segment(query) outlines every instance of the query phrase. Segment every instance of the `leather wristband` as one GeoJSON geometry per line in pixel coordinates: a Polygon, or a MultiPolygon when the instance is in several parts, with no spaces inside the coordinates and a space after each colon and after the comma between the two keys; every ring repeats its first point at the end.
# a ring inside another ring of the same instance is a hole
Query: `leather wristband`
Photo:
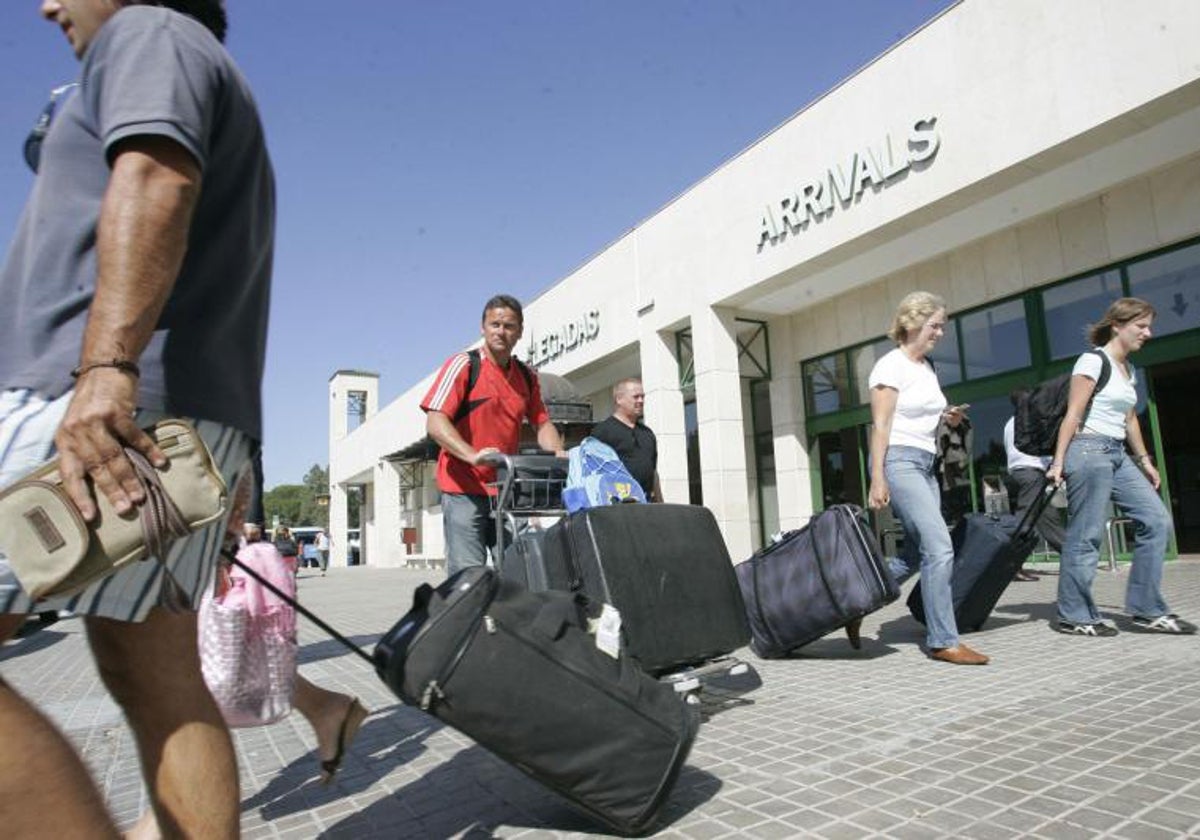
{"type": "Polygon", "coordinates": [[[101,368],[113,368],[129,374],[135,377],[140,377],[140,369],[136,362],[126,359],[115,358],[108,360],[82,363],[70,372],[71,377],[76,379],[93,370],[101,368]]]}

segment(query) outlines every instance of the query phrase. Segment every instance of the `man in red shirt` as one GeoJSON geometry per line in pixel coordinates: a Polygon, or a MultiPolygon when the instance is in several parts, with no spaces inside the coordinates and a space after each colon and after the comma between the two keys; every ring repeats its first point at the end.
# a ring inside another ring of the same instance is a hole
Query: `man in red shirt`
{"type": "Polygon", "coordinates": [[[523,312],[520,302],[507,294],[490,298],[483,310],[477,380],[470,386],[471,355],[465,352],[451,357],[444,364],[420,406],[427,413],[427,432],[440,446],[436,479],[440,490],[448,570],[452,574],[466,567],[483,565],[496,542],[488,495],[494,495],[495,470],[479,463],[488,453],[517,453],[522,420],[527,419],[537,431],[537,442],[542,449],[564,456],[564,444],[543,403],[537,375],[512,354],[523,332],[523,312]]]}

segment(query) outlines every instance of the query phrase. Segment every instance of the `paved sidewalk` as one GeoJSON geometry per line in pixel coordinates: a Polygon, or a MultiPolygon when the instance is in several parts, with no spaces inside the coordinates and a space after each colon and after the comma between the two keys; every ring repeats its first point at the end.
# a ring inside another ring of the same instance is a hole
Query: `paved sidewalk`
{"type": "MultiPolygon", "coordinates": [[[[1045,837],[1173,838],[1200,835],[1200,639],[1138,634],[1119,615],[1127,572],[1100,572],[1095,587],[1098,602],[1124,632],[1112,639],[1071,638],[1048,630],[1057,578],[1048,574],[1036,583],[1013,583],[985,630],[969,641],[994,658],[987,668],[957,667],[927,660],[917,648],[923,634],[900,601],[865,620],[863,651],[854,652],[840,635],[821,640],[793,660],[764,662],[743,651],[761,679],[713,692],[704,705],[708,715],[657,836],[674,838],[1045,837]]],[[[602,829],[453,730],[398,702],[365,665],[302,619],[301,670],[312,682],[354,693],[372,710],[333,787],[319,787],[313,736],[298,713],[275,725],[236,732],[243,793],[243,832],[246,837],[398,838],[583,836],[602,829]]],[[[94,672],[78,622],[67,620],[0,650],[0,674],[47,710],[83,752],[121,825],[130,826],[145,804],[132,739],[94,672]]],[[[359,643],[368,646],[407,610],[412,589],[436,572],[353,568],[300,576],[301,600],[359,643]]],[[[1168,563],[1164,588],[1173,610],[1200,620],[1200,560],[1168,563]]]]}

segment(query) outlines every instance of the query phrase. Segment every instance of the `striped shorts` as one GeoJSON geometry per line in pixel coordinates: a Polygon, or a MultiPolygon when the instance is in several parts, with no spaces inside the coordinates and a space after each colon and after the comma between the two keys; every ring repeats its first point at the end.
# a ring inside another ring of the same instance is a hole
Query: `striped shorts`
{"type": "MultiPolygon", "coordinates": [[[[0,551],[0,613],[18,614],[66,609],[75,613],[136,622],[144,620],[152,607],[159,605],[164,595],[165,565],[152,559],[132,565],[74,595],[33,602],[24,592],[12,573],[6,558],[0,551]]],[[[53,437],[71,399],[71,392],[51,401],[27,390],[0,391],[0,488],[18,479],[54,455],[53,437]]],[[[204,590],[212,582],[226,525],[225,517],[170,545],[165,564],[191,604],[198,605],[204,590]]],[[[231,489],[242,472],[250,468],[255,445],[252,439],[242,432],[214,421],[190,420],[212,452],[217,467],[231,489]]],[[[145,428],[167,416],[160,412],[140,410],[135,420],[145,428]]]]}

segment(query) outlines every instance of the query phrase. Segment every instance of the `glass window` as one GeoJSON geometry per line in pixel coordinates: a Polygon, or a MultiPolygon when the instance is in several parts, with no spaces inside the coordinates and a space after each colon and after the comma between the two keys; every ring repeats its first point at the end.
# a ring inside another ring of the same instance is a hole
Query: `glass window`
{"type": "Polygon", "coordinates": [[[779,530],[778,501],[774,453],[773,425],[770,401],[770,383],[763,380],[750,383],[750,390],[753,407],[753,419],[757,481],[762,519],[760,535],[764,545],[771,535],[779,530]]]}
{"type": "Polygon", "coordinates": [[[863,480],[860,470],[860,459],[865,451],[861,430],[867,427],[849,427],[836,431],[824,433],[817,436],[817,447],[819,451],[823,510],[834,504],[847,503],[864,506],[863,480]]]}
{"type": "Polygon", "coordinates": [[[885,338],[851,351],[852,366],[854,371],[857,404],[866,404],[870,402],[869,387],[869,375],[876,361],[897,346],[891,339],[885,338]]]}
{"type": "Polygon", "coordinates": [[[807,409],[810,415],[827,413],[852,405],[849,392],[849,379],[845,353],[837,353],[804,363],[803,368],[803,376],[807,409]]]}
{"type": "Polygon", "coordinates": [[[977,503],[981,508],[986,494],[984,483],[994,477],[1007,475],[1007,455],[1005,451],[1003,429],[1014,411],[1008,396],[1003,394],[974,400],[967,413],[972,423],[972,462],[977,503]]]}
{"type": "Polygon", "coordinates": [[[937,344],[929,357],[934,363],[939,381],[942,386],[952,385],[962,381],[962,374],[958,351],[958,318],[950,318],[947,322],[943,337],[937,344]]]}
{"type": "Polygon", "coordinates": [[[1149,301],[1157,309],[1152,329],[1153,335],[1167,335],[1200,327],[1200,244],[1189,247],[1130,265],[1128,271],[1131,295],[1149,301]]]}
{"type": "Polygon", "coordinates": [[[689,503],[695,505],[703,505],[702,491],[701,458],[698,429],[698,422],[696,401],[692,399],[684,402],[684,413],[688,469],[689,503]]]}
{"type": "Polygon", "coordinates": [[[1089,326],[1101,317],[1110,304],[1123,295],[1119,272],[1112,270],[1055,286],[1042,293],[1042,297],[1051,359],[1060,359],[1075,356],[1089,348],[1086,333],[1089,326]]]}
{"type": "Polygon", "coordinates": [[[1029,366],[1031,358],[1024,302],[1018,299],[964,315],[958,319],[963,338],[963,349],[968,379],[975,379],[1029,366]]]}

